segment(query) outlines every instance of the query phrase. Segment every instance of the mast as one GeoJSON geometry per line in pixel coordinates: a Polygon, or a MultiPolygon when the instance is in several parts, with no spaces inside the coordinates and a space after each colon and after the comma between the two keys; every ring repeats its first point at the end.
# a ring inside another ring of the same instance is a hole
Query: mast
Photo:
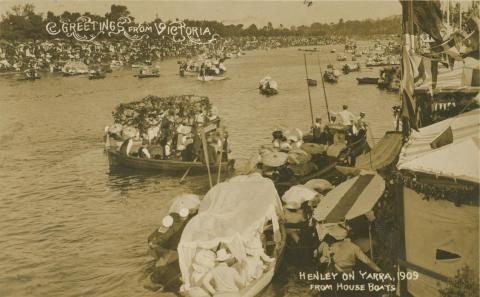
{"type": "Polygon", "coordinates": [[[307,66],[306,55],[304,52],[304,58],[305,70],[306,76],[307,88],[308,92],[309,102],[311,116],[312,128],[314,125],[313,111],[312,104],[310,91],[309,80],[307,66]]]}

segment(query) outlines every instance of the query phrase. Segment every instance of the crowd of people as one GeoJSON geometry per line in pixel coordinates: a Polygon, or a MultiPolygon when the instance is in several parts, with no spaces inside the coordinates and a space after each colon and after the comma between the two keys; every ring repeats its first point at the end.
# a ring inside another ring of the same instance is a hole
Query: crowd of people
{"type": "Polygon", "coordinates": [[[199,161],[212,163],[216,163],[220,155],[223,160],[228,160],[229,149],[228,144],[228,133],[220,129],[220,120],[217,109],[211,105],[208,97],[186,96],[167,97],[147,96],[141,100],[125,104],[120,104],[113,113],[115,124],[105,130],[110,144],[110,139],[117,140],[120,144],[119,153],[150,159],[175,159],[185,161],[199,161]],[[205,131],[207,143],[207,153],[203,152],[203,145],[199,129],[205,129],[208,125],[210,131],[205,131]],[[134,141],[140,144],[136,151],[132,151],[134,141]]]}
{"type": "Polygon", "coordinates": [[[125,65],[158,59],[194,57],[201,54],[219,50],[225,53],[236,53],[240,51],[258,49],[272,49],[282,47],[317,45],[335,43],[336,39],[329,38],[281,37],[235,37],[231,38],[225,38],[215,43],[204,45],[184,42],[180,43],[167,39],[132,41],[120,38],[113,38],[106,40],[97,40],[90,42],[77,41],[73,39],[62,39],[58,38],[47,40],[25,41],[0,41],[0,72],[13,71],[20,71],[31,68],[36,68],[41,70],[50,71],[59,70],[67,61],[78,61],[90,65],[109,63],[113,61],[120,62],[125,65]]]}

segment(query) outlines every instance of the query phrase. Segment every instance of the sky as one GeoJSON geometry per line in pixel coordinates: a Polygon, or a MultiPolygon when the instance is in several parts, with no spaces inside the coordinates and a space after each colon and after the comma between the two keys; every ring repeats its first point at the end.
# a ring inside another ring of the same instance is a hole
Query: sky
{"type": "Polygon", "coordinates": [[[127,6],[132,15],[139,21],[149,21],[154,19],[157,15],[163,20],[179,18],[180,19],[214,20],[221,21],[227,24],[237,24],[241,23],[247,26],[253,23],[264,27],[270,20],[275,28],[281,24],[288,27],[292,26],[309,25],[314,22],[326,23],[337,22],[341,17],[345,20],[360,20],[369,18],[376,19],[401,14],[401,6],[398,0],[387,0],[367,1],[361,0],[339,1],[311,0],[314,4],[309,7],[304,4],[304,0],[273,1],[269,0],[231,0],[215,1],[195,0],[185,1],[181,0],[171,1],[160,0],[154,1],[133,0],[127,1],[91,0],[0,0],[0,13],[2,14],[16,4],[34,3],[36,12],[44,12],[51,11],[58,15],[67,10],[71,11],[86,12],[102,15],[109,11],[111,4],[119,4],[127,6]]]}

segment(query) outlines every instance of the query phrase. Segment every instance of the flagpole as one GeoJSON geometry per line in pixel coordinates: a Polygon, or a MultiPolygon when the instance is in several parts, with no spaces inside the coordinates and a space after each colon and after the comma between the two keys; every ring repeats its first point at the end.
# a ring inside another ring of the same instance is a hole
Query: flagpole
{"type": "Polygon", "coordinates": [[[311,116],[312,128],[314,125],[313,111],[312,104],[310,90],[309,82],[308,81],[309,77],[308,76],[307,63],[306,59],[306,55],[304,52],[304,58],[305,70],[306,76],[307,88],[308,92],[309,102],[311,116]]]}
{"type": "Polygon", "coordinates": [[[326,91],[324,81],[323,74],[319,58],[319,54],[317,52],[317,60],[319,68],[322,84],[324,95],[327,112],[328,120],[329,123],[331,123],[329,108],[328,103],[326,91]]]}

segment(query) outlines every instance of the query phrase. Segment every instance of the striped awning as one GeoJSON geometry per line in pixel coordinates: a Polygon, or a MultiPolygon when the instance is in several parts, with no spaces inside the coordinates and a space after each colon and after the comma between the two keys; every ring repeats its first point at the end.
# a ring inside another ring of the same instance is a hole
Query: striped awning
{"type": "Polygon", "coordinates": [[[320,202],[315,209],[313,217],[318,221],[324,223],[334,223],[352,219],[365,214],[371,210],[382,195],[385,188],[385,182],[378,174],[369,172],[362,174],[344,182],[335,188],[322,198],[320,202]]]}

